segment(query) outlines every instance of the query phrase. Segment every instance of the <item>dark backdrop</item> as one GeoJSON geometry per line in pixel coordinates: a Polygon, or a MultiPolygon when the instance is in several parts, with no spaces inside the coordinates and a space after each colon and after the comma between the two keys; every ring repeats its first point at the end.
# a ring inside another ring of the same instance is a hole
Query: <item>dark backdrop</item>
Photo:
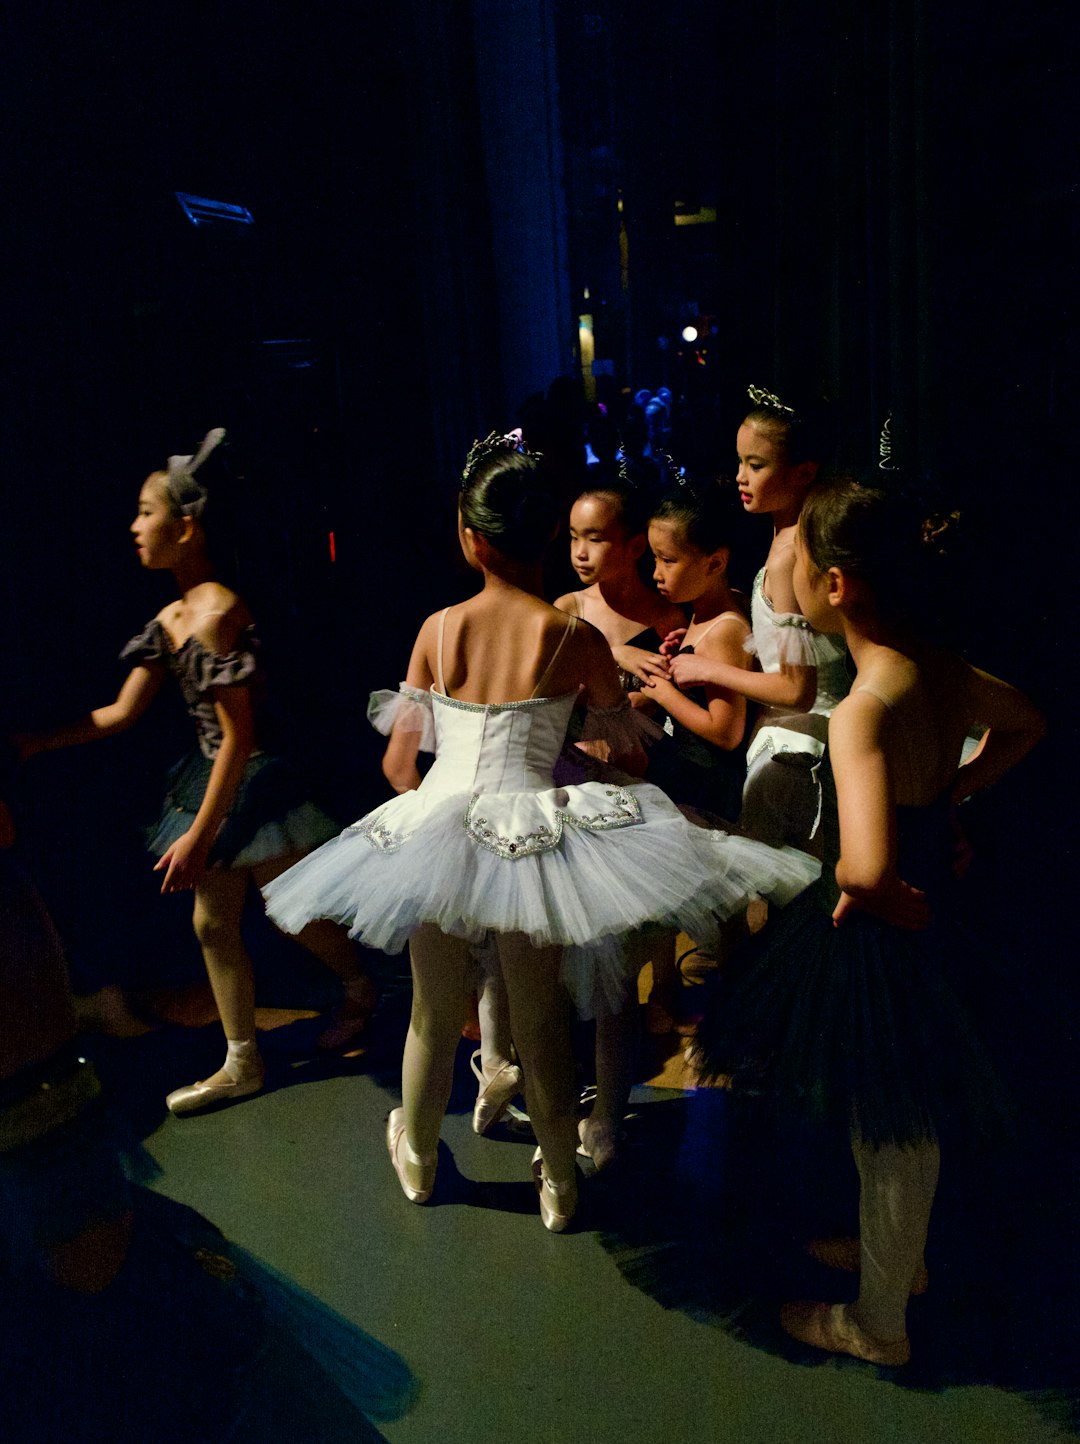
{"type": "MultiPolygon", "coordinates": [[[[539,329],[571,371],[580,286],[607,289],[629,385],[657,384],[656,338],[690,296],[719,319],[710,388],[717,458],[726,462],[743,385],[816,369],[845,403],[847,456],[871,455],[884,411],[964,506],[974,544],[961,618],[972,657],[1031,689],[1057,728],[1025,771],[982,810],[990,879],[1013,896],[1021,946],[1043,957],[1061,925],[1073,851],[1061,798],[1068,719],[1068,562],[1060,557],[1075,472],[1077,167],[1074,7],[1036,0],[1006,15],[965,0],[868,6],[840,1],[733,6],[533,0],[499,9],[500,45],[484,44],[491,14],[477,5],[210,5],[8,7],[3,19],[6,226],[3,635],[9,724],[42,725],[104,700],[119,680],[114,653],[166,597],[135,565],[126,531],[142,476],[215,423],[228,425],[242,535],[236,575],[258,612],[295,732],[323,793],[347,816],[380,796],[376,747],[362,720],[367,690],[398,682],[418,620],[468,585],[452,544],[454,471],[471,437],[512,418],[534,381],[539,329]],[[256,217],[249,235],[199,233],[180,214],[176,189],[241,203],[256,217]],[[714,204],[718,223],[675,252],[674,202],[714,204]],[[514,266],[556,256],[549,285],[524,309],[514,266]],[[621,192],[630,244],[629,288],[619,275],[612,192],[621,192]],[[528,73],[531,107],[511,116],[499,100],[516,70],[528,73]],[[516,138],[535,129],[541,104],[546,143],[521,151],[516,138]]],[[[77,934],[100,916],[106,858],[142,876],[131,828],[154,805],[159,767],[184,737],[181,720],[163,708],[169,724],[77,756],[43,759],[15,787],[23,823],[77,934]]]]}

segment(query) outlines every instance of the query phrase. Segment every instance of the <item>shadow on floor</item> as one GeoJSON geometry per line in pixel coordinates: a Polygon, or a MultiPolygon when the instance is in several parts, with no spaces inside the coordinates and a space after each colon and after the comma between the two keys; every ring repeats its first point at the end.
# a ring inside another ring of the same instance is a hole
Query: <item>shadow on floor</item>
{"type": "MultiPolygon", "coordinates": [[[[857,1276],[826,1269],[804,1252],[810,1237],[857,1233],[857,1177],[844,1141],[772,1126],[759,1105],[710,1089],[642,1106],[628,1125],[626,1160],[619,1170],[592,1182],[590,1208],[603,1245],[628,1283],[662,1304],[793,1362],[819,1367],[869,1369],[872,1365],[810,1349],[787,1337],[778,1326],[779,1306],[790,1299],[852,1300],[857,1292],[857,1276]]],[[[1078,1166],[1071,1151],[1044,1118],[1009,1148],[991,1156],[944,1159],[927,1256],[931,1289],[909,1305],[912,1364],[880,1372],[907,1388],[935,1391],[962,1385],[989,1385],[1023,1394],[1054,1422],[1075,1430],[1080,1424],[1080,1329],[1075,1302],[1080,1281],[1077,1256],[1078,1166]]]]}

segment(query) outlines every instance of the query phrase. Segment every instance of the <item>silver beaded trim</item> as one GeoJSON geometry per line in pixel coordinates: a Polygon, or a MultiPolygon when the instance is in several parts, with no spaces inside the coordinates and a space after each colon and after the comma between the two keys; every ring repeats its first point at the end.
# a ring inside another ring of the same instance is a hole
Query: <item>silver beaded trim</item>
{"type": "Polygon", "coordinates": [[[426,689],[419,689],[402,682],[399,686],[399,695],[419,703],[430,710],[432,706],[432,693],[426,689]]]}
{"type": "Polygon", "coordinates": [[[563,701],[570,695],[576,696],[578,692],[519,700],[502,703],[474,703],[450,697],[433,689],[431,695],[441,703],[464,710],[486,712],[516,710],[541,706],[554,702],[563,701]]]}
{"type": "Polygon", "coordinates": [[[345,832],[364,837],[372,846],[383,852],[397,852],[404,844],[411,834],[402,832],[396,832],[378,818],[367,818],[346,828],[345,832]]]}
{"type": "Polygon", "coordinates": [[[555,848],[560,842],[565,824],[589,831],[603,831],[632,825],[641,821],[641,807],[634,795],[620,787],[607,787],[604,791],[613,803],[611,811],[579,816],[562,809],[555,809],[555,827],[542,826],[525,834],[503,835],[485,817],[476,815],[476,811],[483,801],[483,794],[473,794],[462,823],[476,842],[508,861],[555,848]]]}

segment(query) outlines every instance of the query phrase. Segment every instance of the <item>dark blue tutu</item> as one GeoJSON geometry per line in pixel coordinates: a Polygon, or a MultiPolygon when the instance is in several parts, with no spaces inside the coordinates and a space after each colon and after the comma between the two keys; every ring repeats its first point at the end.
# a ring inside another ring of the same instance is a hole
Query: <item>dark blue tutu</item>
{"type": "MultiPolygon", "coordinates": [[[[312,800],[298,773],[283,759],[273,754],[257,753],[249,759],[229,812],[210,851],[210,866],[248,867],[276,858],[306,853],[337,835],[340,829],[312,800]]],[[[160,817],[146,832],[148,849],[158,857],[190,829],[203,799],[214,762],[196,749],[170,770],[166,798],[160,817]]]]}
{"type": "Polygon", "coordinates": [[[925,931],[902,931],[864,913],[853,913],[837,928],[830,918],[839,894],[830,872],[773,918],[732,960],[713,989],[698,1040],[702,1076],[727,1079],[736,1091],[751,1091],[803,1110],[818,1122],[839,1123],[871,1145],[903,1144],[949,1137],[999,1137],[1012,1126],[1013,1106],[961,999],[976,958],[986,948],[954,918],[950,905],[952,850],[947,798],[927,808],[898,808],[899,876],[928,892],[936,919],[925,931]]]}

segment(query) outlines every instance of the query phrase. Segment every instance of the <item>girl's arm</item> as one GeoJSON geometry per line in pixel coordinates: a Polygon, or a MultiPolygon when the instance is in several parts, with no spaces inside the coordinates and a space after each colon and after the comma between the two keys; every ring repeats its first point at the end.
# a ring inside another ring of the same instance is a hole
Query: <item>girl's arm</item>
{"type": "MultiPolygon", "coordinates": [[[[421,779],[417,765],[421,733],[407,723],[403,717],[395,722],[382,761],[382,772],[398,794],[419,788],[421,779]]],[[[434,615],[425,621],[415,642],[406,677],[406,684],[419,690],[428,690],[435,680],[432,665],[437,638],[438,616],[434,615]]]]}
{"type": "Polygon", "coordinates": [[[797,712],[810,711],[817,696],[817,667],[781,662],[780,671],[767,673],[748,670],[740,664],[691,653],[680,653],[670,658],[671,676],[679,686],[705,685],[726,689],[752,701],[797,712]]]}
{"type": "Polygon", "coordinates": [[[196,887],[205,869],[208,856],[219,829],[230,809],[245,768],[254,748],[254,723],[250,692],[245,684],[215,688],[214,707],[223,734],[202,802],[191,826],[186,833],[170,846],[154,866],[155,871],[166,870],[161,890],[164,894],[196,887]]]}
{"type": "MultiPolygon", "coordinates": [[[[739,689],[716,684],[706,685],[706,706],[702,707],[691,700],[671,682],[660,677],[645,678],[649,697],[665,708],[676,721],[709,743],[726,750],[733,750],[741,743],[745,727],[746,711],[745,694],[739,689]]],[[[745,665],[746,654],[742,645],[745,634],[741,627],[721,622],[704,640],[706,655],[702,660],[710,665],[739,677],[748,675],[745,665]]],[[[698,654],[684,654],[687,660],[693,660],[698,654]]]]}
{"type": "Polygon", "coordinates": [[[988,731],[967,763],[959,768],[953,791],[954,801],[959,802],[998,780],[1042,738],[1047,727],[1043,715],[1025,695],[1004,682],[972,667],[967,669],[968,706],[971,717],[988,726],[988,731]]]}
{"type": "Polygon", "coordinates": [[[12,739],[23,760],[43,751],[56,750],[96,740],[127,730],[142,716],[159,690],[164,673],[162,667],[139,665],[131,670],[114,702],[91,712],[76,722],[38,733],[18,734],[12,739]]]}
{"type": "MultiPolygon", "coordinates": [[[[706,684],[729,689],[754,702],[795,712],[807,712],[812,708],[817,694],[817,674],[815,666],[781,660],[780,670],[776,672],[751,671],[719,663],[711,663],[708,657],[699,658],[693,654],[682,654],[672,657],[672,677],[679,686],[706,684]]],[[[795,557],[793,527],[777,535],[770,550],[767,562],[771,606],[777,614],[798,614],[798,607],[793,584],[795,557]]]]}
{"type": "MultiPolygon", "coordinates": [[[[598,731],[610,731],[607,741],[611,762],[623,770],[637,776],[643,776],[648,763],[637,726],[629,722],[632,709],[622,687],[612,652],[602,634],[590,625],[578,626],[574,641],[584,683],[585,698],[593,717],[586,716],[586,734],[590,729],[590,720],[603,719],[604,712],[610,714],[610,728],[606,723],[598,731]]],[[[578,743],[579,747],[593,755],[593,748],[587,743],[578,743]]]]}
{"type": "Polygon", "coordinates": [[[853,908],[868,912],[897,927],[914,930],[926,927],[932,918],[925,894],[907,885],[896,873],[896,816],[892,782],[884,745],[888,714],[882,702],[870,695],[856,693],[839,704],[829,723],[829,751],[836,785],[840,830],[840,859],[836,867],[836,880],[842,896],[833,916],[837,925],[853,908]]]}

